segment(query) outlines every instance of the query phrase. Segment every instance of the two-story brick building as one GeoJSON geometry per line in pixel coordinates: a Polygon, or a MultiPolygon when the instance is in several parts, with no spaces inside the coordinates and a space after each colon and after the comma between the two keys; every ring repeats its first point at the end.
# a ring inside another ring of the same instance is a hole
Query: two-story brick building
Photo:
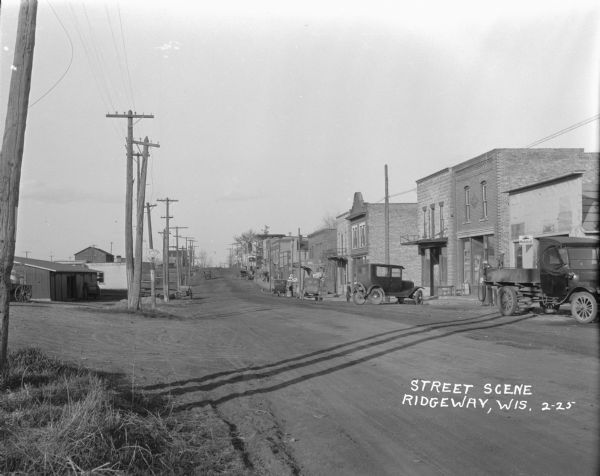
{"type": "Polygon", "coordinates": [[[415,237],[407,236],[403,243],[407,245],[417,245],[419,254],[421,258],[421,284],[431,296],[437,293],[440,288],[452,286],[450,277],[454,275],[456,268],[456,243],[448,238],[455,235],[453,176],[451,169],[446,168],[417,181],[417,198],[418,202],[417,213],[418,230],[415,237]]]}
{"type": "MultiPolygon", "coordinates": [[[[353,205],[345,218],[348,223],[348,275],[351,280],[356,266],[359,262],[385,263],[386,257],[386,233],[385,204],[365,202],[360,192],[356,192],[354,196],[353,205]]],[[[417,233],[417,203],[389,203],[389,250],[390,264],[399,264],[405,267],[404,276],[419,285],[421,278],[421,264],[417,246],[402,244],[407,241],[406,237],[414,237],[417,233]]],[[[338,241],[338,249],[343,248],[343,244],[338,241]]],[[[338,231],[338,238],[344,235],[338,231]]]]}
{"type": "MultiPolygon", "coordinates": [[[[597,183],[599,153],[587,153],[582,149],[494,149],[474,158],[417,180],[417,189],[419,221],[422,226],[417,244],[423,257],[423,282],[429,284],[431,294],[437,293],[436,287],[455,286],[469,292],[475,291],[480,281],[483,266],[485,262],[493,266],[514,264],[519,251],[515,251],[515,241],[524,229],[519,229],[509,203],[513,200],[513,213],[516,202],[530,186],[539,183],[551,182],[560,176],[580,171],[580,195],[577,207],[583,208],[582,200],[583,190],[590,190],[591,184],[597,183]]],[[[530,207],[529,220],[535,215],[555,215],[564,209],[560,230],[535,230],[533,238],[565,233],[564,224],[566,211],[573,212],[573,206],[564,201],[549,199],[532,201],[525,205],[530,207]]],[[[588,200],[588,223],[594,219],[593,193],[588,200]]],[[[577,217],[578,223],[569,222],[572,230],[566,232],[572,235],[577,227],[582,225],[583,217],[581,213],[577,217]]]]}

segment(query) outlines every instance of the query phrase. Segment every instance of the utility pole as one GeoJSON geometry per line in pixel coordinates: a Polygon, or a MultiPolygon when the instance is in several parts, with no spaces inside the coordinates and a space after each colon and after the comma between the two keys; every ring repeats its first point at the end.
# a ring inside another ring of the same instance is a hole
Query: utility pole
{"type": "Polygon", "coordinates": [[[135,311],[140,309],[140,301],[142,274],[143,234],[144,210],[147,170],[147,166],[150,147],[160,147],[159,144],[151,144],[147,136],[143,142],[137,141],[132,141],[133,144],[139,145],[143,145],[142,161],[140,173],[138,177],[137,195],[136,232],[136,237],[134,263],[134,274],[132,292],[128,294],[128,308],[135,311]]]}
{"type": "Polygon", "coordinates": [[[194,247],[193,243],[197,241],[196,240],[192,238],[186,238],[186,242],[188,257],[188,285],[191,286],[191,281],[193,262],[194,264],[193,257],[194,259],[193,253],[194,247]]]}
{"type": "Polygon", "coordinates": [[[168,262],[165,263],[165,256],[168,260],[168,247],[169,245],[168,240],[168,236],[165,229],[161,232],[157,232],[162,235],[162,243],[163,265],[163,274],[162,278],[163,282],[162,284],[163,294],[163,298],[164,302],[169,302],[169,293],[168,270],[168,262]]]}
{"type": "Polygon", "coordinates": [[[389,218],[389,203],[388,180],[388,167],[386,163],[385,168],[385,229],[385,264],[390,264],[390,248],[389,225],[390,227],[389,218]]]}
{"type": "Polygon", "coordinates": [[[149,245],[151,252],[151,268],[150,272],[151,290],[151,305],[153,310],[157,309],[156,308],[156,301],[155,278],[155,260],[156,258],[154,254],[153,241],[151,220],[151,216],[150,212],[152,208],[158,206],[155,204],[151,205],[148,201],[146,204],[147,214],[148,227],[149,245]]]}
{"type": "Polygon", "coordinates": [[[135,114],[130,109],[127,113],[121,114],[117,113],[113,114],[106,114],[107,118],[127,118],[127,141],[126,146],[127,152],[126,175],[126,193],[125,216],[125,254],[128,296],[128,308],[131,301],[132,288],[134,280],[134,262],[133,239],[133,233],[132,229],[133,225],[133,155],[133,119],[154,118],[153,114],[135,114]]]}
{"type": "Polygon", "coordinates": [[[303,288],[303,272],[302,267],[301,248],[302,236],[300,232],[300,228],[298,228],[298,251],[299,269],[299,273],[298,290],[300,297],[300,299],[303,299],[304,295],[303,288]]]}
{"type": "Polygon", "coordinates": [[[163,286],[164,302],[169,302],[169,237],[170,233],[169,226],[169,219],[174,217],[169,215],[169,204],[172,202],[178,202],[178,200],[171,199],[167,197],[168,198],[162,199],[156,199],[160,202],[165,202],[166,206],[166,216],[162,217],[166,219],[166,225],[165,229],[163,233],[163,286]]]}
{"type": "Polygon", "coordinates": [[[21,0],[13,62],[3,140],[0,157],[0,316],[2,321],[0,331],[0,374],[5,375],[8,370],[7,365],[9,324],[10,276],[13,267],[16,238],[16,228],[20,181],[31,80],[36,27],[37,0],[21,0]]]}
{"type": "Polygon", "coordinates": [[[178,290],[181,283],[180,257],[179,240],[180,237],[179,232],[180,229],[186,229],[189,227],[175,226],[176,249],[176,266],[177,280],[177,284],[178,290]]]}

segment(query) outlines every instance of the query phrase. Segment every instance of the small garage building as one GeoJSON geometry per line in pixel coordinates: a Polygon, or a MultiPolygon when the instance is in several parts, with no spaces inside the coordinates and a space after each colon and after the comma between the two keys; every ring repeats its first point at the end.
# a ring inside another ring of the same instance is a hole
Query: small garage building
{"type": "Polygon", "coordinates": [[[32,298],[37,299],[57,301],[69,301],[84,299],[84,283],[91,284],[97,284],[97,276],[98,272],[83,265],[74,265],[62,264],[48,261],[25,258],[14,257],[13,272],[17,278],[24,283],[32,286],[32,298]]]}

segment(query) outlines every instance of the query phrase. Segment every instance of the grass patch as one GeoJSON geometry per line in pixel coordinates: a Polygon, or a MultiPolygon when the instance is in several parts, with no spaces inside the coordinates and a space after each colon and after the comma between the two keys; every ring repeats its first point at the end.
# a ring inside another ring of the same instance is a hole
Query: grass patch
{"type": "Polygon", "coordinates": [[[45,356],[39,349],[28,348],[11,353],[9,357],[9,373],[0,383],[0,473],[43,474],[119,473],[128,474],[250,474],[230,442],[227,426],[209,411],[171,416],[169,401],[119,385],[117,381],[82,368],[78,368],[45,356]]]}

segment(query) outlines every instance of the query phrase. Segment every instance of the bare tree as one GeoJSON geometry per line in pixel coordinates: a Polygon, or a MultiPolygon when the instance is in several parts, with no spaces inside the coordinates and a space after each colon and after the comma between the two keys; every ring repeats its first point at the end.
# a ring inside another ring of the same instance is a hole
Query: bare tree
{"type": "Polygon", "coordinates": [[[211,267],[212,265],[212,260],[207,251],[201,249],[198,253],[198,258],[197,256],[198,262],[200,267],[203,268],[211,267]]]}
{"type": "Polygon", "coordinates": [[[252,244],[257,238],[257,233],[252,229],[250,229],[245,232],[239,235],[234,236],[234,242],[239,245],[243,251],[248,252],[252,252],[252,244]]]}
{"type": "Polygon", "coordinates": [[[335,216],[329,213],[322,217],[321,227],[325,229],[333,229],[337,228],[337,221],[335,216]]]}

